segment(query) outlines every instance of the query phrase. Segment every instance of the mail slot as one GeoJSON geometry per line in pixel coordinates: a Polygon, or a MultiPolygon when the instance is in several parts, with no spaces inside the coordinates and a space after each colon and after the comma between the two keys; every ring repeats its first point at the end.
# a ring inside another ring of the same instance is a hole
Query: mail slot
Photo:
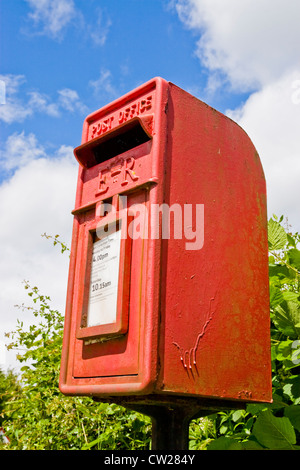
{"type": "Polygon", "coordinates": [[[97,398],[128,397],[137,401],[144,397],[160,400],[176,397],[239,402],[271,402],[271,379],[266,196],[265,178],[259,157],[248,135],[232,120],[173,84],[160,78],[155,78],[88,116],[83,123],[82,143],[73,151],[79,165],[70,260],[60,381],[60,390],[67,395],[89,395],[97,398]]]}

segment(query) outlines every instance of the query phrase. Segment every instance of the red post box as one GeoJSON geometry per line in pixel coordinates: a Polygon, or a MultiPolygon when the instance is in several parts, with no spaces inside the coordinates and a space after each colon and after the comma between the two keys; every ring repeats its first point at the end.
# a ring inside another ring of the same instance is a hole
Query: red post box
{"type": "Polygon", "coordinates": [[[199,407],[219,409],[228,404],[241,407],[243,402],[271,402],[271,385],[266,197],[265,180],[259,156],[246,133],[233,121],[176,86],[160,78],[155,78],[90,115],[84,120],[82,144],[73,151],[79,163],[79,169],[70,262],[60,382],[60,390],[66,395],[86,395],[131,404],[160,404],[180,400],[197,400],[199,407]]]}

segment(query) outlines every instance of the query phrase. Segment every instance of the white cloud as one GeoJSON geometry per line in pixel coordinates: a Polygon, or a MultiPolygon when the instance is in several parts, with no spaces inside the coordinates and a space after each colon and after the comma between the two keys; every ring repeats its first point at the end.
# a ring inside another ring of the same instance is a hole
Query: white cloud
{"type": "MultiPolygon", "coordinates": [[[[30,306],[30,300],[23,288],[22,280],[29,280],[32,286],[37,285],[43,294],[50,295],[54,307],[64,312],[69,260],[66,253],[62,255],[58,249],[52,245],[51,241],[40,236],[45,232],[50,235],[60,234],[61,238],[70,246],[72,223],[71,211],[74,203],[78,165],[74,157],[72,147],[61,146],[54,155],[47,155],[42,145],[38,143],[34,135],[27,136],[23,134],[11,136],[10,144],[7,143],[7,161],[14,161],[17,152],[20,156],[20,164],[10,179],[2,183],[0,187],[0,218],[1,222],[0,239],[0,255],[1,259],[0,272],[1,285],[0,306],[0,342],[10,342],[4,336],[4,332],[10,332],[15,328],[17,318],[24,321],[25,326],[35,321],[30,312],[18,310],[13,305],[24,303],[30,306]],[[28,144],[22,157],[21,152],[20,139],[28,144]],[[37,158],[28,158],[27,152],[30,145],[33,154],[37,158]]],[[[6,367],[16,367],[15,352],[6,352],[6,367]]]]}
{"type": "Polygon", "coordinates": [[[88,109],[86,105],[80,100],[78,93],[74,90],[67,88],[57,91],[58,96],[56,100],[52,100],[48,95],[39,91],[30,91],[23,94],[21,88],[26,81],[24,75],[15,75],[10,74],[6,75],[0,75],[0,79],[5,83],[6,89],[6,99],[4,104],[0,105],[0,119],[8,124],[15,122],[22,122],[27,118],[37,113],[42,113],[55,118],[60,117],[63,110],[71,112],[78,111],[82,113],[87,113],[88,109]]]}
{"type": "Polygon", "coordinates": [[[97,17],[95,25],[89,25],[88,29],[89,29],[91,39],[92,39],[94,43],[98,46],[104,46],[104,45],[106,41],[109,30],[110,27],[112,23],[110,19],[109,18],[105,18],[103,10],[99,9],[98,9],[97,13],[97,17]]]}
{"type": "Polygon", "coordinates": [[[227,112],[248,134],[259,152],[266,176],[268,193],[268,206],[269,216],[273,213],[287,216],[294,229],[300,231],[299,203],[300,157],[300,50],[298,46],[300,39],[300,29],[298,23],[300,15],[300,3],[296,0],[285,2],[281,0],[261,0],[257,3],[250,0],[226,0],[176,0],[173,4],[176,8],[180,18],[187,27],[195,31],[200,37],[196,45],[196,53],[209,72],[206,93],[221,92],[224,82],[228,82],[235,91],[247,90],[252,92],[247,101],[238,109],[227,112]]]}
{"type": "Polygon", "coordinates": [[[74,0],[26,0],[31,10],[28,14],[28,18],[30,21],[30,28],[22,31],[29,35],[44,35],[56,40],[61,40],[70,24],[77,28],[81,35],[92,40],[95,45],[101,47],[105,44],[111,24],[110,18],[106,15],[104,10],[96,7],[93,13],[95,20],[93,23],[88,23],[85,18],[84,12],[75,6],[74,0]],[[32,23],[34,27],[32,30],[32,23]]]}
{"type": "Polygon", "coordinates": [[[18,99],[14,100],[8,97],[5,103],[0,106],[0,120],[8,124],[15,122],[23,122],[25,119],[33,114],[33,110],[24,106],[18,99]]]}
{"type": "Polygon", "coordinates": [[[6,98],[6,85],[4,81],[0,79],[0,105],[5,104],[6,98]]]}
{"type": "Polygon", "coordinates": [[[7,74],[5,75],[0,75],[1,80],[3,80],[6,86],[6,93],[11,96],[16,94],[19,90],[19,88],[22,84],[26,82],[25,76],[23,75],[19,75],[7,74]]]}
{"type": "Polygon", "coordinates": [[[299,205],[300,197],[300,136],[299,132],[300,126],[300,103],[292,99],[296,89],[292,86],[300,77],[300,71],[290,73],[264,87],[260,91],[253,93],[242,107],[225,113],[237,122],[245,129],[255,145],[260,156],[266,176],[268,196],[268,209],[270,217],[273,213],[287,216],[294,229],[300,231],[299,205]]]}
{"type": "Polygon", "coordinates": [[[81,101],[76,91],[68,88],[64,88],[66,89],[59,90],[58,93],[59,97],[58,102],[61,107],[71,112],[75,112],[77,110],[83,113],[86,113],[88,109],[81,101]]]}
{"type": "Polygon", "coordinates": [[[29,92],[28,95],[30,98],[27,104],[28,110],[29,108],[32,112],[41,112],[54,117],[58,117],[60,116],[59,107],[57,103],[51,103],[49,97],[45,94],[43,94],[37,91],[33,91],[35,92],[29,92]]]}
{"type": "Polygon", "coordinates": [[[93,88],[96,95],[100,96],[104,95],[108,95],[112,97],[116,97],[118,95],[117,91],[113,85],[112,82],[112,76],[110,71],[105,69],[101,69],[99,78],[95,80],[91,80],[88,85],[93,88]]]}
{"type": "Polygon", "coordinates": [[[18,168],[22,167],[26,165],[31,161],[41,157],[45,157],[46,155],[43,147],[37,143],[36,138],[34,134],[25,135],[24,131],[20,133],[15,133],[8,137],[3,150],[0,150],[0,160],[2,168],[6,170],[14,170],[18,168]]]}
{"type": "Polygon", "coordinates": [[[9,124],[13,122],[21,122],[32,114],[32,109],[24,105],[21,99],[19,99],[17,95],[20,87],[26,81],[24,75],[18,75],[9,74],[5,75],[0,75],[0,79],[5,85],[5,103],[0,105],[0,120],[1,120],[9,124]]]}
{"type": "Polygon", "coordinates": [[[32,10],[28,16],[34,23],[37,28],[39,28],[39,34],[44,34],[56,39],[60,39],[63,31],[76,16],[77,14],[73,0],[26,0],[32,10]]]}
{"type": "Polygon", "coordinates": [[[197,0],[176,0],[175,5],[180,18],[188,27],[198,32],[201,36],[197,43],[196,52],[204,65],[211,71],[219,71],[226,76],[234,88],[248,90],[261,86],[279,78],[283,72],[294,68],[296,63],[300,63],[300,51],[298,46],[300,39],[299,19],[300,15],[300,4],[298,0],[292,0],[288,2],[281,0],[261,0],[257,2],[250,0],[197,0]]]}

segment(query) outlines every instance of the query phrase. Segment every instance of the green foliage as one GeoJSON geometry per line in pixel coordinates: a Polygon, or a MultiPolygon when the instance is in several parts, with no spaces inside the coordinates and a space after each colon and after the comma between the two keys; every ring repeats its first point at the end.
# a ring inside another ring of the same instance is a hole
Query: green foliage
{"type": "Polygon", "coordinates": [[[0,402],[1,416],[6,433],[11,442],[8,448],[16,450],[113,449],[144,449],[149,447],[151,432],[151,424],[150,419],[134,412],[130,413],[123,408],[114,404],[102,403],[98,404],[88,397],[66,397],[61,394],[58,387],[63,329],[63,316],[56,310],[51,309],[49,297],[40,294],[37,287],[30,288],[29,282],[25,282],[25,287],[35,306],[31,307],[22,306],[19,308],[31,310],[34,316],[38,317],[39,323],[30,326],[26,332],[23,323],[19,321],[16,330],[9,335],[12,341],[8,347],[24,350],[23,354],[18,354],[18,360],[24,364],[21,370],[21,378],[19,382],[15,375],[0,375],[1,392],[3,388],[4,403],[0,402]],[[10,390],[6,383],[11,383],[10,390]]]}
{"type": "Polygon", "coordinates": [[[47,238],[45,239],[49,239],[53,240],[53,246],[59,245],[61,249],[61,253],[63,253],[66,251],[70,251],[69,247],[63,242],[61,241],[59,237],[60,237],[59,234],[54,235],[56,236],[49,235],[45,233],[40,236],[47,238]]]}
{"type": "MultiPolygon", "coordinates": [[[[97,403],[87,397],[66,397],[61,394],[58,387],[63,328],[63,316],[57,311],[52,309],[49,297],[40,294],[36,286],[32,288],[25,281],[25,287],[34,306],[19,308],[31,310],[38,322],[25,331],[23,323],[19,321],[15,331],[10,334],[11,342],[9,348],[24,349],[17,357],[23,365],[20,379],[10,371],[7,375],[0,371],[0,426],[4,427],[11,442],[8,446],[0,443],[0,447],[12,449],[46,449],[50,450],[75,449],[92,450],[119,449],[148,449],[150,445],[151,429],[150,419],[135,412],[130,412],[115,404],[97,403]]],[[[193,420],[190,425],[190,449],[197,450],[283,450],[300,450],[300,294],[299,290],[300,266],[299,233],[293,234],[283,226],[283,218],[272,217],[268,223],[269,237],[270,312],[271,324],[271,348],[273,383],[273,404],[248,404],[245,410],[233,410],[193,420]]],[[[50,237],[51,237],[63,252],[68,250],[65,244],[60,241],[58,236],[50,237]]]]}
{"type": "Polygon", "coordinates": [[[206,417],[202,417],[192,421],[189,428],[189,448],[192,450],[204,450],[212,440],[214,440],[217,436],[215,421],[211,418],[206,417]]]}
{"type": "MultiPolygon", "coordinates": [[[[0,428],[4,427],[7,422],[6,411],[8,403],[14,396],[18,396],[20,389],[16,375],[11,371],[9,371],[5,374],[0,368],[0,428]]],[[[1,446],[3,440],[0,435],[0,450],[1,446]]]]}

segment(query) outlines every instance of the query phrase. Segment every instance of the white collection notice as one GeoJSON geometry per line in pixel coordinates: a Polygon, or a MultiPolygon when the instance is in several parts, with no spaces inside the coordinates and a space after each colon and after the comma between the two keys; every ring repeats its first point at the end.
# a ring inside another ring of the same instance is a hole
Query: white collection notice
{"type": "Polygon", "coordinates": [[[116,323],[119,269],[120,257],[121,230],[118,230],[93,243],[90,285],[87,320],[87,327],[116,323]]]}

